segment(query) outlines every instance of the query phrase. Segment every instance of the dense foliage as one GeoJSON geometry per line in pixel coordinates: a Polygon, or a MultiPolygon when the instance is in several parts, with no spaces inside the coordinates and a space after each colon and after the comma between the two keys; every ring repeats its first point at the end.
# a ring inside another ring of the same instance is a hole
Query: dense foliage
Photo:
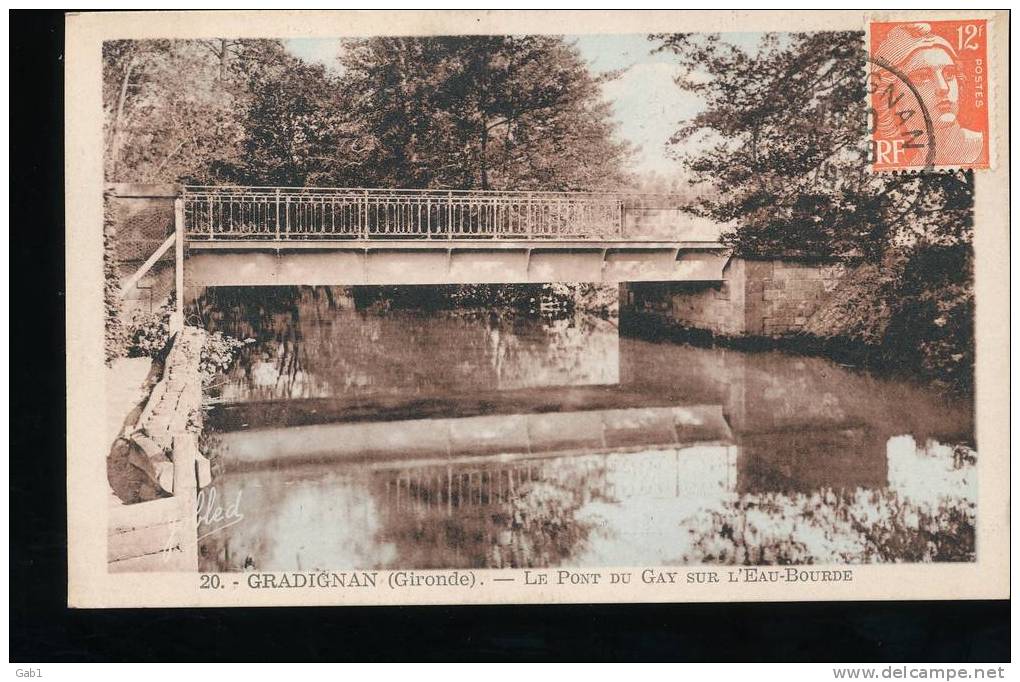
{"type": "Polygon", "coordinates": [[[609,105],[601,97],[600,79],[592,76],[576,49],[557,36],[467,36],[430,38],[373,38],[351,42],[342,57],[346,90],[357,95],[351,104],[364,124],[366,177],[379,186],[448,187],[467,189],[505,189],[580,190],[620,186],[624,180],[622,169],[628,148],[614,139],[609,105]]]}
{"type": "Polygon", "coordinates": [[[869,172],[865,68],[861,32],[766,35],[755,57],[712,34],[676,34],[657,36],[661,49],[675,54],[683,69],[677,85],[702,97],[707,107],[678,130],[671,141],[676,148],[697,136],[704,141],[699,149],[683,158],[693,181],[711,183],[719,191],[694,207],[698,212],[734,226],[730,241],[741,256],[789,255],[880,262],[892,247],[908,248],[920,244],[956,245],[970,243],[972,188],[964,173],[877,174],[869,172]]]}
{"type": "MultiPolygon", "coordinates": [[[[148,313],[136,313],[127,329],[126,354],[130,357],[145,357],[160,358],[164,353],[171,338],[170,319],[175,306],[175,299],[171,296],[170,300],[156,311],[148,313]]],[[[226,335],[219,331],[204,333],[203,344],[201,351],[199,369],[204,384],[208,385],[219,373],[228,369],[247,342],[226,335]]]]}
{"type": "Polygon", "coordinates": [[[474,36],[427,38],[375,38],[349,41],[343,49],[338,74],[291,55],[278,40],[114,41],[104,43],[104,103],[106,115],[106,178],[113,182],[229,182],[293,186],[312,185],[505,189],[592,189],[618,186],[627,179],[623,170],[630,148],[615,139],[610,107],[601,96],[602,77],[592,76],[576,48],[554,36],[474,36]]]}
{"type": "Polygon", "coordinates": [[[710,184],[714,191],[703,194],[690,209],[733,226],[726,238],[737,254],[749,257],[788,257],[845,261],[857,274],[848,278],[810,329],[826,337],[853,337],[881,348],[885,359],[968,388],[973,372],[973,287],[972,283],[973,177],[967,172],[876,174],[869,171],[863,34],[856,32],[767,34],[753,56],[717,34],[673,34],[652,36],[659,49],[674,54],[682,67],[677,86],[703,97],[707,107],[679,128],[670,143],[688,152],[680,154],[693,182],[710,184]]]}
{"type": "Polygon", "coordinates": [[[105,363],[110,364],[114,359],[123,355],[125,350],[126,331],[121,320],[122,310],[120,280],[117,266],[116,243],[116,226],[111,206],[108,201],[104,201],[103,245],[104,265],[104,333],[105,363]]]}
{"type": "Polygon", "coordinates": [[[127,356],[132,357],[156,357],[165,349],[170,338],[170,318],[174,308],[173,298],[154,312],[138,312],[134,315],[128,328],[128,337],[127,356]]]}
{"type": "Polygon", "coordinates": [[[103,46],[103,96],[105,119],[105,177],[110,182],[174,182],[180,179],[215,181],[213,169],[216,164],[238,158],[243,134],[235,113],[242,94],[233,73],[225,67],[240,46],[224,41],[154,41],[106,41],[103,46]],[[218,51],[222,47],[222,62],[218,51]]]}
{"type": "Polygon", "coordinates": [[[236,63],[244,97],[239,123],[243,131],[241,161],[235,166],[224,164],[226,173],[232,180],[253,185],[292,186],[360,185],[365,143],[356,114],[352,110],[345,86],[321,65],[307,63],[287,53],[279,43],[267,42],[245,50],[236,63]]]}

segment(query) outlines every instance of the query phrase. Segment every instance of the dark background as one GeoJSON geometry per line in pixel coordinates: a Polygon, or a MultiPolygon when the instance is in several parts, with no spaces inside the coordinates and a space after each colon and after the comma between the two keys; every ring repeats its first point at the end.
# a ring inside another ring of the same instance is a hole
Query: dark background
{"type": "Polygon", "coordinates": [[[67,610],[66,604],[65,394],[64,390],[63,13],[10,11],[11,189],[11,281],[20,283],[10,319],[15,321],[10,357],[12,369],[10,467],[10,657],[15,662],[97,661],[596,660],[743,661],[998,662],[1009,661],[1009,602],[899,602],[500,607],[354,607],[348,608],[67,610]]]}

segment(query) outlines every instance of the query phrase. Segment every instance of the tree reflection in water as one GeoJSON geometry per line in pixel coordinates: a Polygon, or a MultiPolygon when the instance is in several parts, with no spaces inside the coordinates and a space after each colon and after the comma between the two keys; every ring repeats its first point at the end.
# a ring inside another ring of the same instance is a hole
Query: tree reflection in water
{"type": "Polygon", "coordinates": [[[772,489],[770,479],[755,490],[738,490],[739,468],[745,460],[733,445],[693,446],[687,449],[520,459],[483,458],[471,464],[451,460],[450,465],[399,463],[378,466],[322,464],[235,472],[218,481],[220,499],[229,504],[243,492],[242,523],[203,539],[203,569],[224,571],[362,568],[512,568],[612,565],[740,565],[974,561],[976,459],[970,449],[946,447],[932,441],[918,448],[912,439],[900,437],[888,441],[889,483],[874,487],[828,485],[800,491],[772,489]]]}
{"type": "Polygon", "coordinates": [[[969,502],[947,499],[934,510],[921,507],[888,490],[867,490],[841,491],[828,489],[810,495],[773,493],[741,496],[728,502],[722,510],[707,510],[703,519],[691,519],[691,532],[695,535],[692,550],[682,556],[681,563],[708,563],[754,565],[777,564],[851,564],[881,562],[937,562],[974,560],[975,505],[969,502]]]}
{"type": "Polygon", "coordinates": [[[194,315],[211,330],[257,341],[243,351],[229,373],[218,380],[217,398],[234,402],[277,399],[333,397],[375,394],[423,395],[483,387],[502,390],[535,386],[613,384],[619,380],[618,341],[615,322],[591,316],[541,319],[507,312],[394,310],[382,314],[374,310],[356,310],[350,290],[343,287],[261,287],[257,289],[211,288],[196,304],[194,315]]]}
{"type": "MultiPolygon", "coordinates": [[[[828,487],[809,493],[766,491],[729,496],[719,509],[706,509],[689,521],[691,548],[680,557],[681,563],[735,564],[742,565],[782,564],[852,564],[882,562],[941,562],[974,561],[976,504],[969,488],[973,485],[976,457],[971,449],[960,446],[953,449],[952,469],[958,474],[956,492],[929,490],[928,499],[916,499],[908,492],[895,487],[842,489],[828,487]]],[[[925,484],[932,485],[932,479],[926,477],[925,484]]]]}

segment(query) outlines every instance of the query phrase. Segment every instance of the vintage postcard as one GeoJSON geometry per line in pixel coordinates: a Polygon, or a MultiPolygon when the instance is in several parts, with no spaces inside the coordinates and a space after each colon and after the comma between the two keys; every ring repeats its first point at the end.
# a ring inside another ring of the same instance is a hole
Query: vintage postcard
{"type": "Polygon", "coordinates": [[[858,12],[129,12],[69,14],[66,52],[69,602],[74,607],[310,605],[1002,598],[1008,596],[1009,476],[1008,387],[1008,15],[989,11],[858,12]]]}

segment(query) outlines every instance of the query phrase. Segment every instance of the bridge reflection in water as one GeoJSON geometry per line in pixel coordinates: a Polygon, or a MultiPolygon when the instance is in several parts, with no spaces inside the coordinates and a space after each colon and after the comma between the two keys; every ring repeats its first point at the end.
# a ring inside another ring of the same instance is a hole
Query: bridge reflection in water
{"type": "Polygon", "coordinates": [[[970,411],[910,385],[855,372],[821,359],[658,344],[619,336],[613,324],[350,310],[347,303],[305,291],[280,304],[224,305],[208,316],[210,326],[257,339],[217,388],[220,400],[207,419],[218,464],[217,499],[244,514],[241,522],[203,538],[203,569],[303,570],[387,567],[413,568],[734,563],[972,560],[975,490],[970,411]]]}

